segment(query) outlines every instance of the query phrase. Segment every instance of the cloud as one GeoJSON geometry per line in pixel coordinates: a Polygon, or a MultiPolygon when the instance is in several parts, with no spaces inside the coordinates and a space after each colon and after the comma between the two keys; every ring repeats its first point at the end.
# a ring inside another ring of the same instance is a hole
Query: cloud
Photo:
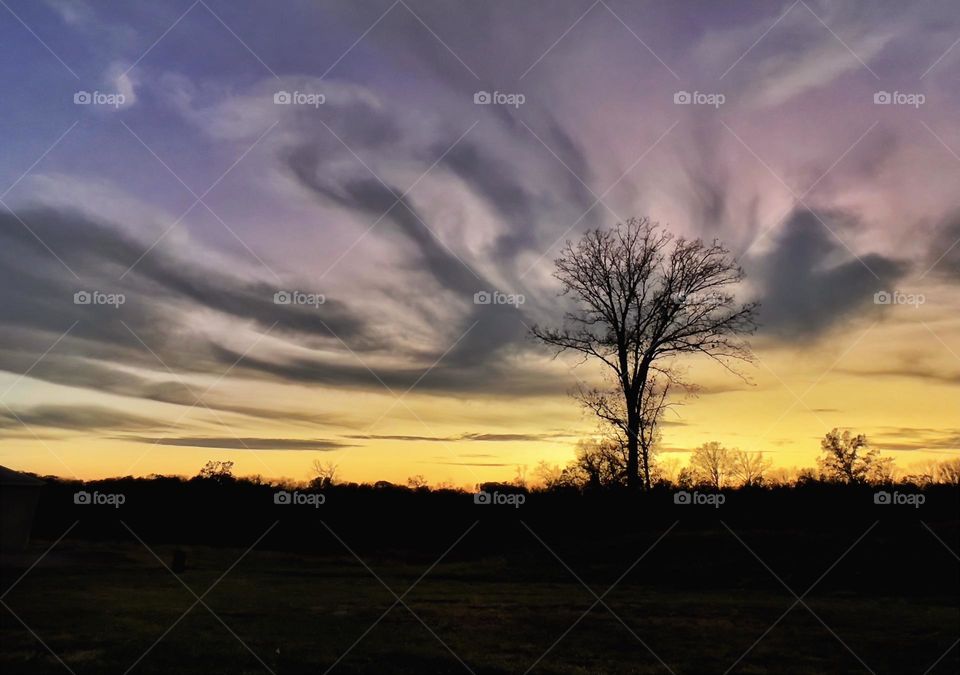
{"type": "Polygon", "coordinates": [[[348,435],[346,438],[370,440],[388,440],[426,442],[454,442],[467,441],[490,442],[515,442],[538,441],[552,441],[558,438],[569,438],[570,434],[560,433],[465,433],[456,435],[440,436],[392,435],[373,435],[369,434],[357,435],[348,435]]]}
{"type": "Polygon", "coordinates": [[[93,430],[112,429],[123,430],[152,429],[161,426],[157,421],[140,416],[130,414],[98,406],[68,405],[40,405],[17,410],[5,408],[0,409],[0,430],[16,429],[24,425],[31,427],[45,427],[74,430],[93,430]]]}
{"type": "Polygon", "coordinates": [[[939,452],[950,451],[960,451],[960,429],[941,429],[917,427],[881,427],[878,432],[870,436],[871,443],[881,450],[922,451],[939,452]]]}
{"type": "Polygon", "coordinates": [[[270,438],[252,437],[147,437],[121,436],[119,440],[132,440],[140,443],[172,446],[251,450],[319,451],[332,451],[355,446],[327,439],[270,438]]]}
{"type": "Polygon", "coordinates": [[[467,462],[445,461],[437,461],[435,462],[422,462],[425,463],[439,465],[464,466],[469,467],[506,467],[515,466],[514,464],[506,463],[499,463],[467,462]]]}
{"type": "Polygon", "coordinates": [[[773,250],[756,261],[751,279],[759,285],[760,317],[761,330],[788,342],[810,341],[827,332],[843,320],[872,305],[874,292],[891,287],[908,272],[907,263],[875,254],[865,254],[854,257],[830,230],[842,237],[845,233],[844,221],[835,213],[815,213],[801,208],[788,217],[773,250]]]}
{"type": "MultiPolygon", "coordinates": [[[[0,304],[5,309],[1,328],[0,369],[19,374],[30,368],[37,356],[37,344],[51,345],[58,339],[57,349],[35,365],[29,375],[54,382],[182,405],[192,405],[197,398],[179,381],[149,379],[131,372],[129,368],[221,375],[224,370],[218,358],[221,340],[229,342],[229,335],[220,336],[195,329],[190,319],[200,314],[220,316],[226,321],[305,346],[340,344],[334,334],[350,341],[356,351],[372,347],[378,339],[365,321],[335,297],[318,306],[275,304],[277,285],[210,264],[203,267],[173,249],[150,244],[122,231],[119,227],[70,212],[37,208],[19,211],[18,216],[0,212],[0,304]],[[75,294],[81,291],[124,295],[124,302],[118,306],[75,303],[75,294]],[[131,270],[131,264],[149,251],[131,270]]],[[[255,407],[225,406],[240,414],[257,413],[255,407]]],[[[285,288],[308,287],[291,280],[285,288]]]]}
{"type": "Polygon", "coordinates": [[[955,213],[950,216],[931,241],[929,253],[929,264],[926,269],[935,274],[954,280],[960,281],[960,213],[955,213]]]}
{"type": "Polygon", "coordinates": [[[111,88],[111,92],[123,95],[123,104],[120,108],[128,108],[134,105],[137,101],[137,94],[135,88],[136,84],[127,66],[119,62],[114,62],[108,69],[105,77],[108,84],[111,88]]]}

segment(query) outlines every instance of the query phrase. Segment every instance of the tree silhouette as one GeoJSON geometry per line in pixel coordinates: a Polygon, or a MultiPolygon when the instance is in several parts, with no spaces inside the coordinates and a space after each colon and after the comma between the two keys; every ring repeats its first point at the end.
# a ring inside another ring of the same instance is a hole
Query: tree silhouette
{"type": "Polygon", "coordinates": [[[744,487],[752,487],[762,485],[765,475],[773,463],[760,452],[751,452],[735,450],[732,457],[731,466],[732,475],[739,480],[744,487]]]}
{"type": "Polygon", "coordinates": [[[227,483],[234,480],[233,472],[234,462],[230,461],[210,460],[200,470],[197,477],[201,479],[214,481],[221,484],[227,483]]]}
{"type": "Polygon", "coordinates": [[[705,484],[717,489],[721,488],[734,470],[734,454],[717,442],[713,441],[704,444],[695,449],[690,458],[690,467],[694,481],[701,484],[705,484]]]}
{"type": "Polygon", "coordinates": [[[860,434],[854,436],[848,431],[841,432],[835,427],[821,441],[822,456],[817,459],[821,473],[826,479],[852,483],[862,483],[866,481],[879,457],[878,450],[869,447],[867,436],[860,434]]]}
{"type": "Polygon", "coordinates": [[[572,350],[606,365],[615,381],[616,396],[622,400],[622,416],[617,420],[626,437],[626,483],[634,488],[640,485],[639,467],[642,429],[656,427],[645,408],[658,375],[671,380],[670,360],[683,354],[702,353],[728,367],[730,360],[750,360],[750,351],[735,338],[753,332],[756,304],[738,304],[729,290],[743,279],[743,272],[719,241],[708,245],[699,239],[676,238],[646,218],[634,218],[607,230],[588,230],[576,244],[568,242],[558,258],[554,276],[562,283],[562,293],[575,299],[578,308],[566,314],[563,328],[532,328],[533,335],[559,352],[572,350]]]}
{"type": "Polygon", "coordinates": [[[310,483],[312,487],[323,489],[327,488],[334,484],[338,470],[338,466],[332,462],[323,462],[316,458],[312,463],[311,468],[311,472],[312,478],[310,483]]]}
{"type": "MultiPolygon", "coordinates": [[[[671,407],[671,403],[668,399],[674,384],[673,379],[659,374],[652,374],[643,390],[640,403],[639,428],[637,432],[639,451],[639,468],[642,474],[644,488],[650,489],[653,463],[653,453],[656,445],[660,438],[659,423],[667,409],[671,407]]],[[[611,441],[620,445],[625,453],[628,449],[630,432],[625,398],[616,386],[605,389],[588,389],[581,387],[576,395],[580,403],[598,417],[611,432],[611,441]]],[[[624,478],[628,474],[624,466],[624,478]]]]}

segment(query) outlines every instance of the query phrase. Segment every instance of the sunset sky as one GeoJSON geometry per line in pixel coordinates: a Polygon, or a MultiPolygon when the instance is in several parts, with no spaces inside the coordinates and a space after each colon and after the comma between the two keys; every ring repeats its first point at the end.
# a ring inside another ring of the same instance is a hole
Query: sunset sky
{"type": "Polygon", "coordinates": [[[457,485],[513,478],[516,465],[565,464],[596,425],[568,395],[581,382],[599,384],[599,366],[552,353],[528,338],[530,325],[557,325],[567,305],[551,272],[563,241],[632,216],[650,216],[679,236],[722,239],[747,271],[738,295],[761,303],[759,332],[748,340],[757,361],[739,368],[743,379],[696,358],[681,362],[700,390],[666,417],[660,457],[686,462],[686,451],[706,441],[767,453],[777,467],[813,466],[822,436],[834,426],[863,432],[901,467],[959,456],[960,440],[960,8],[956,2],[626,2],[622,0],[442,2],[408,0],[308,2],[2,0],[0,20],[0,465],[69,477],[195,473],[209,459],[234,460],[237,473],[304,479],[314,458],[336,463],[344,480],[403,480],[414,474],[457,485]],[[523,304],[475,304],[476,292],[522,295],[523,304]],[[296,292],[307,304],[277,304],[275,295],[296,292]]]}

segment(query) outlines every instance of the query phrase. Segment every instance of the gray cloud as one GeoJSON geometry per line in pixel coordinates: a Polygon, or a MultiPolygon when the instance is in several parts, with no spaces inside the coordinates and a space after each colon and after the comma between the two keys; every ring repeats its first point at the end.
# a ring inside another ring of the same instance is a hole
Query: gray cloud
{"type": "Polygon", "coordinates": [[[18,410],[14,409],[0,408],[0,429],[16,429],[25,424],[31,427],[47,427],[61,429],[82,430],[121,429],[132,430],[157,428],[161,426],[157,421],[143,417],[122,412],[99,406],[63,405],[41,405],[18,410]]]}
{"type": "MultiPolygon", "coordinates": [[[[797,210],[789,217],[773,251],[757,262],[754,277],[761,287],[759,316],[761,329],[787,341],[811,340],[826,332],[839,322],[872,304],[874,292],[889,287],[908,272],[908,264],[875,254],[864,254],[855,259],[811,211],[797,210]]],[[[843,236],[843,224],[834,213],[822,213],[818,214],[833,231],[843,236]]]]}
{"type": "Polygon", "coordinates": [[[194,447],[248,450],[283,450],[306,451],[332,451],[355,446],[326,439],[268,438],[252,437],[144,437],[122,436],[120,440],[131,440],[142,443],[171,446],[194,447]]]}
{"type": "Polygon", "coordinates": [[[374,439],[379,440],[413,441],[424,442],[454,442],[467,441],[490,442],[539,441],[550,441],[559,438],[569,438],[570,434],[549,433],[537,434],[516,434],[476,433],[466,433],[457,435],[441,436],[391,435],[348,435],[346,438],[370,440],[374,439]]]}

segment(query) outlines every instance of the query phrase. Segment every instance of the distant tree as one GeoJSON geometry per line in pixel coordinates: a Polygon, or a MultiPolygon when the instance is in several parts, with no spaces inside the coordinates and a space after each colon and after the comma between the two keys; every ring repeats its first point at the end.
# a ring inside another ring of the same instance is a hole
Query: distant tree
{"type": "Polygon", "coordinates": [[[311,479],[310,483],[312,487],[322,489],[328,488],[334,484],[338,470],[338,466],[332,462],[323,462],[316,458],[311,465],[311,479]]]}
{"type": "Polygon", "coordinates": [[[941,462],[927,460],[929,461],[916,462],[910,465],[908,474],[904,476],[904,481],[919,486],[926,486],[938,482],[939,477],[941,462]]]}
{"type": "Polygon", "coordinates": [[[553,489],[561,487],[565,484],[565,475],[563,469],[558,465],[554,464],[550,464],[544,460],[540,460],[532,473],[546,489],[553,489]]]}
{"type": "Polygon", "coordinates": [[[765,484],[779,486],[788,486],[796,483],[799,475],[799,470],[796,466],[789,468],[783,467],[779,467],[768,470],[765,474],[764,479],[765,484]]]}
{"type": "Polygon", "coordinates": [[[694,487],[697,481],[693,472],[690,467],[684,467],[678,472],[676,480],[676,486],[687,489],[694,487]]]}
{"type": "Polygon", "coordinates": [[[936,475],[936,482],[954,485],[960,485],[960,457],[942,461],[937,468],[936,475]]]}
{"type": "Polygon", "coordinates": [[[575,453],[575,458],[568,467],[566,471],[573,482],[584,487],[595,488],[627,485],[626,470],[627,461],[625,448],[614,441],[607,439],[598,440],[594,439],[585,439],[578,442],[575,453]]]}
{"type": "Polygon", "coordinates": [[[680,461],[674,458],[666,460],[658,458],[651,468],[651,480],[653,484],[666,484],[671,485],[677,483],[680,470],[680,461]]]}
{"type": "Polygon", "coordinates": [[[233,471],[234,461],[220,461],[210,460],[203,466],[198,474],[198,478],[210,480],[223,484],[234,480],[233,471]]]}
{"type": "Polygon", "coordinates": [[[772,463],[766,458],[762,452],[751,452],[736,450],[732,453],[731,462],[731,475],[738,480],[742,486],[748,487],[758,486],[763,484],[766,472],[770,469],[772,463]]]}
{"type": "Polygon", "coordinates": [[[577,309],[566,314],[563,328],[532,328],[533,336],[561,352],[572,350],[606,365],[615,381],[617,396],[622,397],[623,418],[619,421],[626,434],[626,484],[633,488],[640,487],[641,428],[651,423],[644,405],[657,374],[669,377],[669,360],[685,354],[701,353],[729,367],[729,360],[750,360],[751,352],[736,337],[753,332],[756,304],[738,304],[729,290],[743,279],[743,272],[722,244],[676,238],[647,219],[631,219],[608,230],[588,230],[576,244],[568,242],[556,262],[555,277],[562,283],[562,291],[577,301],[577,309]]]}
{"type": "Polygon", "coordinates": [[[515,476],[512,482],[512,484],[518,487],[527,487],[527,477],[528,465],[515,465],[515,476]]]}
{"type": "Polygon", "coordinates": [[[733,453],[716,441],[703,444],[694,450],[690,458],[690,469],[696,483],[705,484],[717,489],[723,487],[733,470],[733,453]]]}
{"type": "Polygon", "coordinates": [[[871,465],[866,478],[868,482],[880,484],[888,484],[895,481],[898,475],[898,471],[893,457],[878,457],[871,465]]]}
{"type": "Polygon", "coordinates": [[[850,483],[863,483],[870,477],[871,471],[879,457],[878,450],[869,447],[867,438],[864,434],[853,435],[848,431],[841,432],[836,428],[827,433],[821,443],[822,454],[818,459],[818,467],[824,479],[850,483]]]}
{"type": "Polygon", "coordinates": [[[428,487],[428,483],[425,477],[421,474],[417,474],[408,478],[406,483],[408,487],[415,490],[420,489],[424,489],[428,487]]]}

